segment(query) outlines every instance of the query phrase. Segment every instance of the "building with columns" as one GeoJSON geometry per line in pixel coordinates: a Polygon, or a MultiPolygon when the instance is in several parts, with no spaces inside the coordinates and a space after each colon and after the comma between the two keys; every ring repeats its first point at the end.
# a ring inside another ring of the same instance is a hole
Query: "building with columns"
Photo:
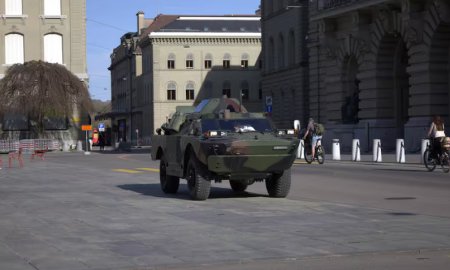
{"type": "Polygon", "coordinates": [[[362,148],[370,149],[373,138],[381,139],[383,149],[394,149],[396,138],[404,138],[407,151],[416,151],[420,149],[420,140],[426,136],[433,115],[442,115],[449,126],[450,100],[450,2],[445,0],[313,0],[310,4],[310,22],[308,39],[309,57],[309,110],[312,117],[326,124],[328,138],[339,138],[343,147],[349,150],[353,138],[359,138],[362,148]]]}
{"type": "Polygon", "coordinates": [[[137,139],[144,144],[149,144],[151,135],[175,112],[177,106],[190,106],[195,105],[205,98],[218,97],[225,95],[242,100],[245,107],[251,111],[263,111],[260,68],[261,40],[260,17],[255,15],[241,16],[195,16],[159,15],[151,20],[142,19],[144,15],[141,11],[138,15],[138,32],[125,34],[121,39],[121,45],[116,48],[111,57],[112,62],[110,67],[112,82],[112,112],[104,116],[113,118],[113,130],[117,133],[116,140],[125,140],[135,144],[137,139]]]}
{"type": "Polygon", "coordinates": [[[278,127],[293,128],[293,120],[299,120],[304,124],[309,114],[309,90],[308,83],[309,79],[308,72],[308,53],[306,44],[306,40],[308,31],[308,6],[309,0],[291,0],[287,1],[273,0],[261,0],[262,50],[262,55],[263,59],[262,80],[263,98],[272,100],[272,105],[268,108],[271,112],[274,121],[278,127]]]}

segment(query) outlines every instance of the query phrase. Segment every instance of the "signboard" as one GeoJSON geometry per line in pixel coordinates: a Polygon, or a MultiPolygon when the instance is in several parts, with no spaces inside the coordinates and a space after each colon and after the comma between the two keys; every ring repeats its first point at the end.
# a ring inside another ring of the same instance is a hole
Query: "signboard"
{"type": "Polygon", "coordinates": [[[99,123],[98,128],[100,132],[104,132],[105,130],[105,124],[103,123],[99,123]]]}
{"type": "Polygon", "coordinates": [[[82,131],[88,131],[92,130],[92,126],[90,125],[82,125],[82,128],[81,126],[82,131]]]}
{"type": "Polygon", "coordinates": [[[272,111],[272,106],[270,105],[266,105],[266,112],[267,112],[271,113],[272,111]]]}
{"type": "Polygon", "coordinates": [[[266,106],[272,106],[272,96],[266,96],[266,106]]]}

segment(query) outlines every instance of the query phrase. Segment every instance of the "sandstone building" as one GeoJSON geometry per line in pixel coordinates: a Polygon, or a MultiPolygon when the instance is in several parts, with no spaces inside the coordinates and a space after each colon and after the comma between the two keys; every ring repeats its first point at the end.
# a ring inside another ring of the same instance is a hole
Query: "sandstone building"
{"type": "Polygon", "coordinates": [[[369,148],[373,138],[381,139],[387,149],[394,147],[396,138],[405,138],[406,150],[413,151],[420,149],[420,140],[426,136],[432,116],[437,114],[443,116],[449,126],[450,54],[450,1],[440,0],[315,0],[310,2],[310,28],[308,38],[309,56],[309,110],[312,117],[327,124],[327,138],[339,138],[345,147],[349,149],[352,138],[360,138],[362,147],[369,148]]]}
{"type": "Polygon", "coordinates": [[[202,99],[210,97],[218,97],[225,95],[242,100],[244,105],[250,110],[263,111],[260,69],[261,38],[260,17],[252,15],[248,16],[192,16],[160,15],[152,20],[145,20],[141,11],[138,15],[138,32],[127,34],[121,38],[124,45],[117,47],[111,57],[112,99],[112,111],[108,116],[113,117],[117,132],[117,140],[126,140],[135,144],[137,137],[144,144],[150,143],[150,136],[155,133],[155,129],[161,126],[180,105],[195,105],[202,99]],[[125,48],[132,48],[124,53],[125,48]]]}

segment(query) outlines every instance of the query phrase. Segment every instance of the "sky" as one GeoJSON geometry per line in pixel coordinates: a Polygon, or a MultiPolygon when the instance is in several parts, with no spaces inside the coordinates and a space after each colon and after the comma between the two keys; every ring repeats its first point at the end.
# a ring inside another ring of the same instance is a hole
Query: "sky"
{"type": "Polygon", "coordinates": [[[137,24],[136,13],[142,10],[145,14],[145,18],[153,18],[159,14],[194,15],[209,15],[254,14],[260,4],[260,0],[126,0],[86,0],[87,6],[86,16],[87,30],[87,56],[88,72],[90,79],[89,88],[92,98],[105,101],[111,99],[111,88],[109,67],[112,50],[120,44],[120,37],[127,32],[137,32],[137,24]]]}

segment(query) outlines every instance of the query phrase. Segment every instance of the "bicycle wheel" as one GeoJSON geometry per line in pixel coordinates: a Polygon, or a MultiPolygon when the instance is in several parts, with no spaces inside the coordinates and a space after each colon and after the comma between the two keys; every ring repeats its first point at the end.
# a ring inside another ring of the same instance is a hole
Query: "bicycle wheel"
{"type": "Polygon", "coordinates": [[[447,152],[444,152],[441,157],[440,164],[441,162],[441,167],[443,171],[443,172],[448,173],[450,171],[449,164],[449,157],[447,152]]]}
{"type": "Polygon", "coordinates": [[[323,147],[321,146],[323,145],[319,145],[318,147],[317,145],[316,152],[317,159],[319,164],[323,164],[325,160],[325,151],[323,147]]]}
{"type": "Polygon", "coordinates": [[[309,146],[308,148],[305,147],[304,151],[304,155],[305,161],[309,164],[311,164],[313,160],[312,152],[309,146]]]}
{"type": "Polygon", "coordinates": [[[428,149],[424,151],[423,160],[424,164],[428,171],[433,171],[435,169],[436,165],[436,160],[431,157],[430,156],[430,150],[428,149]]]}

